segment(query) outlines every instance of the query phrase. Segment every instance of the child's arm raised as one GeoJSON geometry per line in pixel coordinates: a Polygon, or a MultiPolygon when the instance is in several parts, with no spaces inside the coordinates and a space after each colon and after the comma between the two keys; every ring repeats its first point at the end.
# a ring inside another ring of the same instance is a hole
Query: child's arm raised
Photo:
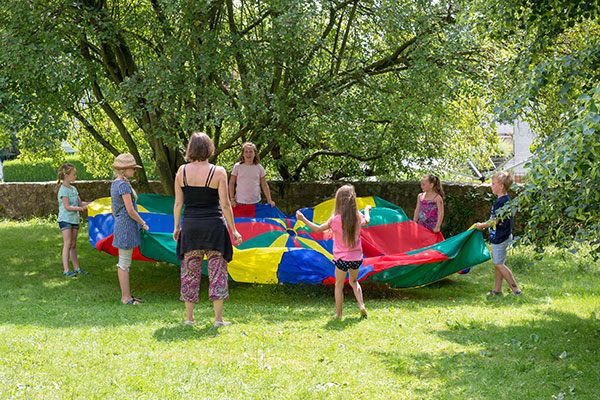
{"type": "Polygon", "coordinates": [[[327,222],[323,224],[319,225],[312,222],[307,219],[306,218],[300,211],[297,211],[296,214],[297,219],[301,221],[307,225],[310,229],[316,232],[322,232],[328,229],[330,229],[329,223],[327,222]]]}
{"type": "Polygon", "coordinates": [[[366,205],[364,209],[364,215],[366,224],[367,226],[370,222],[370,215],[371,205],[366,205]]]}

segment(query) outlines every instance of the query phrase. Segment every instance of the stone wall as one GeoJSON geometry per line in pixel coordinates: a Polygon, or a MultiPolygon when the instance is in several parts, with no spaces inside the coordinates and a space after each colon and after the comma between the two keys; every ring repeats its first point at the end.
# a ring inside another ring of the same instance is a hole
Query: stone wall
{"type": "MultiPolygon", "coordinates": [[[[49,182],[22,182],[0,183],[0,218],[7,218],[16,219],[47,216],[51,214],[58,214],[58,202],[56,181],[49,182]]],[[[76,181],[74,185],[78,191],[82,201],[92,201],[98,198],[110,196],[110,188],[112,181],[76,181]]],[[[150,182],[151,190],[157,193],[164,193],[160,182],[150,182]]],[[[82,211],[81,216],[87,218],[87,213],[82,211]]],[[[137,186],[133,183],[134,188],[137,186]]]]}
{"type": "MultiPolygon", "coordinates": [[[[56,182],[40,182],[36,183],[0,183],[0,218],[18,219],[23,218],[40,217],[58,213],[58,206],[56,182]]],[[[474,222],[486,220],[489,216],[491,204],[490,187],[485,185],[445,183],[444,190],[446,194],[444,223],[441,228],[444,234],[452,234],[465,230],[474,222]]],[[[275,181],[269,183],[273,199],[282,211],[290,214],[299,208],[312,206],[333,197],[343,182],[304,182],[290,183],[275,181]]],[[[416,198],[420,190],[419,181],[407,182],[360,182],[354,183],[358,196],[378,196],[402,207],[411,219],[416,203],[416,198]]],[[[83,201],[91,201],[98,198],[109,196],[111,181],[77,181],[75,184],[83,201]]],[[[151,188],[154,193],[164,193],[160,182],[151,182],[151,188]]],[[[88,217],[84,211],[81,217],[88,217]]]]}

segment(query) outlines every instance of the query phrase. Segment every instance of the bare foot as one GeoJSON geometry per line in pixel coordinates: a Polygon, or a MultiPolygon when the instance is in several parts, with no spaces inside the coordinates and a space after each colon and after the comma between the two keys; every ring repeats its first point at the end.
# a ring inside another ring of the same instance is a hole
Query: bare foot
{"type": "Polygon", "coordinates": [[[332,318],[337,319],[342,319],[342,315],[340,314],[334,314],[336,315],[332,316],[332,318]]]}
{"type": "Polygon", "coordinates": [[[360,307],[362,308],[359,308],[361,316],[364,318],[366,318],[368,315],[368,313],[365,307],[360,307]]]}

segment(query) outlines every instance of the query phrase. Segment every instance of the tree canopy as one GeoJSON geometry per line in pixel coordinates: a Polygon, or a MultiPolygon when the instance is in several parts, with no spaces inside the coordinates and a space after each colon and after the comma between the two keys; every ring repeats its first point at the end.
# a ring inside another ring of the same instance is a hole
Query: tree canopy
{"type": "Polygon", "coordinates": [[[526,212],[525,226],[524,243],[533,243],[541,253],[545,245],[553,243],[578,250],[577,242],[589,243],[596,254],[600,254],[600,116],[598,109],[600,102],[600,8],[597,1],[547,0],[513,0],[507,2],[483,1],[478,9],[485,12],[480,19],[483,29],[490,33],[491,38],[513,49],[505,64],[501,65],[496,76],[500,90],[497,112],[507,118],[521,117],[529,121],[538,135],[533,151],[535,157],[531,163],[523,189],[512,206],[526,212]]]}
{"type": "Polygon", "coordinates": [[[190,133],[204,130],[216,144],[215,160],[231,168],[244,141],[254,141],[272,178],[284,179],[401,178],[416,166],[450,170],[476,154],[486,154],[495,149],[496,132],[490,120],[526,119],[538,135],[526,184],[513,205],[528,213],[525,240],[540,247],[551,242],[567,246],[574,240],[590,242],[600,251],[600,175],[599,170],[600,32],[598,0],[319,0],[202,0],[33,0],[4,2],[0,10],[0,143],[6,143],[9,134],[18,135],[22,157],[60,156],[60,142],[67,139],[77,143],[88,170],[106,173],[115,155],[129,151],[144,168],[136,178],[144,185],[148,175],[159,177],[167,193],[172,193],[174,175],[183,158],[190,133]]]}
{"type": "Polygon", "coordinates": [[[282,180],[320,179],[369,176],[398,177],[416,164],[435,159],[444,161],[444,166],[458,164],[476,148],[494,148],[495,131],[483,122],[490,113],[489,104],[482,100],[495,50],[484,43],[464,14],[462,2],[447,1],[395,0],[300,1],[296,0],[247,1],[219,0],[204,1],[150,0],[33,0],[4,4],[0,12],[0,122],[3,132],[18,132],[24,157],[57,156],[57,143],[68,138],[79,143],[81,153],[90,170],[106,168],[119,152],[130,152],[144,168],[137,177],[144,184],[148,171],[157,174],[168,193],[172,192],[173,176],[181,163],[189,135],[198,129],[211,135],[216,145],[215,158],[230,166],[244,141],[256,142],[267,169],[282,180]]]}

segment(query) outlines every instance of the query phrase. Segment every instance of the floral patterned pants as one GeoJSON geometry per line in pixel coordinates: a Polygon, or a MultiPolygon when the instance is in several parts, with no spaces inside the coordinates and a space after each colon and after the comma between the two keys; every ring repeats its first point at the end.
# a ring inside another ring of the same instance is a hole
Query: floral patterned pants
{"type": "Polygon", "coordinates": [[[181,295],[180,299],[183,301],[196,303],[198,300],[199,289],[201,278],[204,255],[206,255],[207,259],[209,283],[209,301],[228,299],[228,279],[227,262],[218,251],[198,250],[194,250],[185,253],[183,261],[181,265],[181,295]]]}

